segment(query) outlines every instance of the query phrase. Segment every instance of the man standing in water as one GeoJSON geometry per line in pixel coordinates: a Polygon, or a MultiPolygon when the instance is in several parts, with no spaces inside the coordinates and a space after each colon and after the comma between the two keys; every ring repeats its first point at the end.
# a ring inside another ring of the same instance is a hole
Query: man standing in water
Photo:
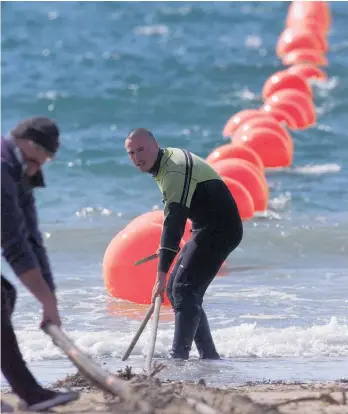
{"type": "Polygon", "coordinates": [[[243,234],[242,222],[235,202],[230,192],[219,175],[202,159],[186,150],[174,148],[161,149],[152,133],[143,127],[132,131],[126,138],[125,147],[131,161],[142,172],[150,173],[155,179],[162,193],[165,205],[163,227],[159,250],[159,262],[156,282],[153,291],[153,301],[158,294],[163,298],[165,288],[175,314],[175,329],[171,354],[172,358],[188,359],[192,344],[194,340],[201,359],[218,359],[219,355],[215,347],[206,315],[202,305],[205,292],[229,254],[240,244],[243,234]],[[167,273],[178,251],[181,238],[188,218],[192,220],[192,235],[182,250],[167,283],[167,273]]]}
{"type": "MultiPolygon", "coordinates": [[[[59,146],[59,130],[55,123],[46,117],[35,117],[21,121],[11,132],[9,139],[1,138],[1,240],[2,254],[20,280],[32,294],[41,303],[43,310],[42,323],[49,321],[54,324],[61,326],[61,322],[58,310],[54,284],[47,255],[39,228],[33,192],[33,187],[44,187],[44,181],[41,167],[56,154],[59,146]]],[[[57,392],[46,389],[39,385],[27,367],[19,348],[11,319],[14,310],[16,298],[16,291],[14,287],[5,277],[1,276],[1,366],[2,372],[16,395],[22,399],[22,407],[29,411],[42,411],[78,399],[78,394],[74,392],[57,392]]],[[[4,412],[10,412],[10,407],[6,408],[4,412]]],[[[2,412],[5,407],[2,402],[2,412]]]]}

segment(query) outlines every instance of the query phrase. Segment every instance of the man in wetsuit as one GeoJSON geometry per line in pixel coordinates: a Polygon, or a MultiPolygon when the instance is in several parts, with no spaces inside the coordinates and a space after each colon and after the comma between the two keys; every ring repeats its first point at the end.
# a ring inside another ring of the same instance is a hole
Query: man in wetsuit
{"type": "MultiPolygon", "coordinates": [[[[58,310],[53,279],[47,255],[39,228],[33,192],[33,187],[44,187],[44,180],[41,168],[45,162],[52,158],[59,148],[59,131],[57,125],[49,119],[44,117],[35,117],[21,121],[11,132],[10,138],[1,138],[1,240],[2,254],[20,280],[36,299],[41,303],[43,312],[42,322],[49,321],[59,326],[61,322],[58,310]]],[[[58,392],[43,388],[36,380],[28,369],[20,351],[11,318],[14,310],[16,298],[16,289],[2,274],[1,279],[1,370],[15,394],[22,399],[22,407],[29,411],[41,411],[78,399],[78,394],[74,392],[58,392]]]]}
{"type": "Polygon", "coordinates": [[[126,138],[125,147],[131,160],[140,171],[152,174],[162,192],[165,205],[163,227],[159,250],[159,262],[156,282],[153,291],[153,301],[157,295],[163,296],[167,284],[167,294],[175,314],[175,329],[171,354],[172,358],[188,359],[192,344],[194,340],[201,359],[218,359],[219,355],[215,348],[206,315],[202,307],[203,297],[209,285],[228,256],[241,242],[243,234],[242,222],[235,202],[230,192],[219,175],[202,159],[186,150],[174,148],[161,149],[151,132],[143,128],[139,128],[132,131],[126,138]],[[179,246],[188,217],[192,222],[192,236],[184,245],[167,283],[167,274],[172,263],[179,250],[179,246]]]}

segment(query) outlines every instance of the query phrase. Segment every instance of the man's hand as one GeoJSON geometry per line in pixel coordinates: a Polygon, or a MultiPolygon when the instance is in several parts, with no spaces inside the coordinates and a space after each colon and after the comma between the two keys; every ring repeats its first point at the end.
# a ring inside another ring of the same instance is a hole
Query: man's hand
{"type": "Polygon", "coordinates": [[[43,314],[42,319],[41,326],[46,322],[52,322],[50,323],[57,325],[59,328],[61,325],[61,321],[59,313],[57,306],[57,301],[55,300],[49,300],[43,304],[43,314]]]}
{"type": "Polygon", "coordinates": [[[35,297],[42,305],[43,311],[41,327],[44,322],[50,322],[60,327],[61,326],[61,322],[57,306],[57,300],[56,295],[52,291],[46,282],[41,273],[41,269],[37,267],[29,270],[24,273],[19,275],[22,282],[27,288],[35,297]]]}
{"type": "Polygon", "coordinates": [[[157,274],[157,278],[155,284],[153,288],[152,295],[152,302],[155,302],[156,297],[159,295],[161,296],[162,304],[164,301],[164,294],[166,287],[166,273],[162,272],[158,272],[157,274]]]}

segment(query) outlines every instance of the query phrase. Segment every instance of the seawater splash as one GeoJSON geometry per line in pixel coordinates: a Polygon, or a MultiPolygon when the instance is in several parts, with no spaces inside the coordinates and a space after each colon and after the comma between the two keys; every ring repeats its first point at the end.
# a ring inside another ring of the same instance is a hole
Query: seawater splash
{"type": "MultiPolygon", "coordinates": [[[[243,357],[272,358],[305,356],[303,357],[348,357],[348,323],[339,322],[336,317],[332,317],[327,324],[319,325],[314,324],[307,327],[291,326],[283,329],[261,327],[256,323],[243,323],[238,325],[213,330],[214,339],[222,357],[229,358],[243,357]]],[[[126,332],[115,332],[107,330],[93,331],[72,331],[67,333],[85,353],[93,357],[100,358],[108,357],[121,358],[131,341],[134,333],[132,328],[126,332]]],[[[43,333],[37,330],[20,330],[18,334],[25,360],[31,361],[61,359],[66,357],[51,342],[43,333]]],[[[172,325],[160,327],[156,344],[156,356],[165,358],[169,352],[173,335],[172,325]]],[[[134,356],[145,356],[150,333],[148,326],[133,351],[134,356]]],[[[192,357],[198,357],[197,350],[193,348],[192,357]]],[[[136,324],[131,325],[136,330],[136,324]]]]}

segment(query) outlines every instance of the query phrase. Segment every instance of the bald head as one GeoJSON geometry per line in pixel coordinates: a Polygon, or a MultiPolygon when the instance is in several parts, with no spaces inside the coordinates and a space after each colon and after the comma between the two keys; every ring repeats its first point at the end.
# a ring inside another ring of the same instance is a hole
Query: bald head
{"type": "Polygon", "coordinates": [[[137,128],[133,130],[132,130],[127,137],[126,140],[131,139],[136,139],[151,140],[149,141],[154,140],[156,141],[154,136],[151,131],[145,128],[137,128]]]}
{"type": "Polygon", "coordinates": [[[144,128],[137,128],[130,132],[125,141],[125,148],[127,152],[129,157],[133,163],[140,171],[144,172],[148,172],[152,167],[154,165],[158,155],[159,147],[157,142],[151,131],[144,128]]]}

